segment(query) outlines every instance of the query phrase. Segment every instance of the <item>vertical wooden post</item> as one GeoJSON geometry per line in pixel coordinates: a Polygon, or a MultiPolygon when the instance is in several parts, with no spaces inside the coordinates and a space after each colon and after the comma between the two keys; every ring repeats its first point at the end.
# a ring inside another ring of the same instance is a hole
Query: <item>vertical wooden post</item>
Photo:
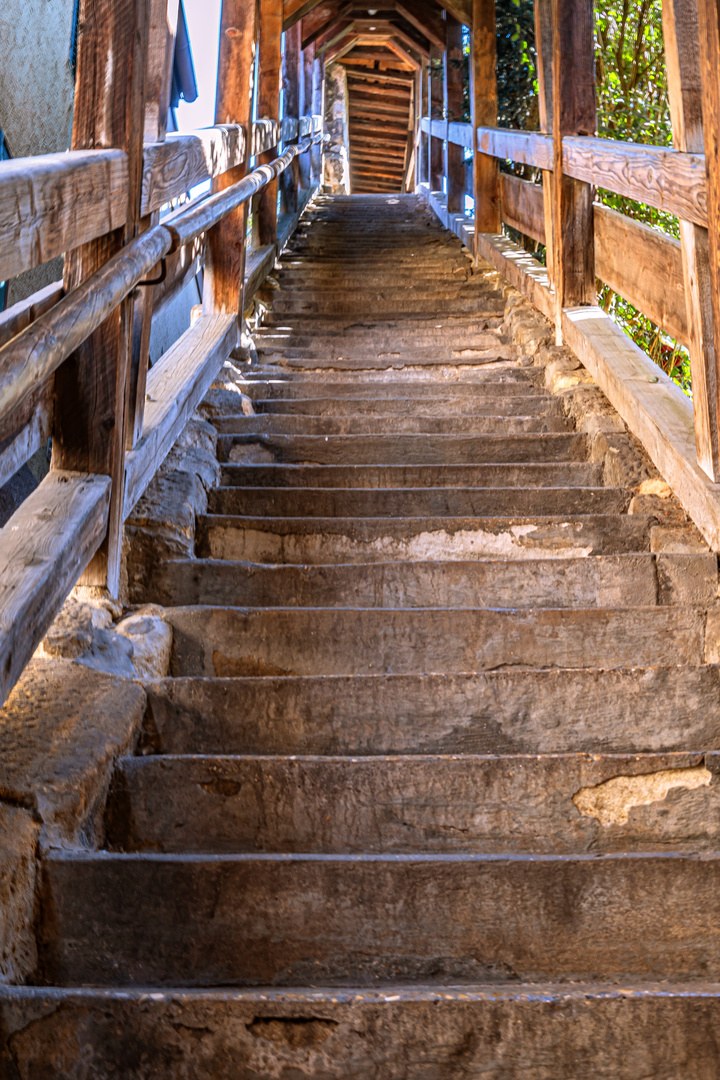
{"type": "MultiPolygon", "coordinates": [[[[443,116],[443,87],[442,83],[443,63],[443,50],[432,44],[430,54],[428,89],[429,110],[428,114],[431,120],[441,120],[443,116]]],[[[443,141],[430,134],[428,139],[429,145],[429,156],[428,160],[429,180],[431,191],[443,191],[444,164],[443,141]]]]}
{"type": "Polygon", "coordinates": [[[715,3],[690,0],[663,0],[663,22],[666,65],[674,145],[677,150],[706,154],[708,229],[682,220],[680,225],[690,353],[696,450],[699,465],[714,482],[720,481],[719,442],[719,388],[718,357],[720,353],[720,274],[718,270],[719,249],[717,236],[720,207],[718,163],[718,126],[720,122],[720,90],[716,65],[720,60],[718,37],[718,13],[715,3]]]}
{"type": "MultiPolygon", "coordinates": [[[[552,34],[552,0],[534,0],[534,14],[535,36],[539,90],[539,124],[541,132],[552,136],[553,120],[553,97],[552,64],[553,45],[552,34]]],[[[546,266],[550,283],[554,282],[552,261],[553,245],[552,235],[553,225],[553,172],[543,171],[542,178],[544,213],[546,266]]]]}
{"type": "MultiPolygon", "coordinates": [[[[179,11],[179,0],[150,0],[150,23],[146,64],[145,89],[144,143],[164,141],[166,137],[175,43],[179,11]]],[[[128,449],[136,445],[142,435],[143,429],[151,328],[154,304],[155,287],[147,286],[137,290],[134,307],[133,324],[133,342],[128,406],[127,445],[128,449]]],[[[145,231],[159,222],[159,210],[141,219],[139,232],[145,231]]]]}
{"type": "MultiPolygon", "coordinates": [[[[284,115],[299,120],[299,68],[301,48],[301,25],[299,21],[285,33],[285,49],[282,72],[283,86],[284,115]]],[[[281,175],[280,184],[285,213],[296,214],[298,206],[298,185],[299,171],[296,157],[291,166],[281,175]]]]}
{"type": "Polygon", "coordinates": [[[493,127],[497,125],[497,56],[495,0],[473,0],[473,16],[470,63],[471,104],[474,139],[473,180],[475,211],[475,233],[499,233],[501,229],[499,167],[496,158],[479,151],[477,143],[477,129],[481,126],[493,127]]]}
{"type": "MultiPolygon", "coordinates": [[[[312,114],[313,74],[315,45],[311,43],[302,53],[302,64],[300,73],[301,91],[302,89],[300,115],[311,118],[312,114]]],[[[311,159],[310,150],[299,158],[300,185],[306,191],[312,186],[311,171],[311,159]]]]}
{"type": "Polygon", "coordinates": [[[594,135],[596,130],[596,110],[593,0],[552,0],[553,56],[552,60],[554,173],[553,178],[553,262],[557,332],[559,336],[562,308],[597,303],[594,267],[593,201],[595,192],[591,185],[563,175],[562,138],[567,135],[594,135]]]}
{"type": "MultiPolygon", "coordinates": [[[[324,123],[324,59],[316,56],[313,65],[313,92],[312,107],[313,115],[323,117],[323,127],[324,123]]],[[[321,141],[313,145],[311,153],[312,170],[311,171],[313,186],[322,184],[323,170],[323,145],[321,141]]]]}
{"type": "MultiPolygon", "coordinates": [[[[258,75],[259,79],[257,102],[258,117],[272,119],[279,123],[281,79],[283,0],[263,0],[260,6],[258,75]]],[[[256,208],[258,227],[258,237],[260,245],[277,244],[277,180],[273,180],[259,195],[256,208]]],[[[273,148],[259,156],[257,164],[265,164],[277,159],[277,148],[273,148]]]]}
{"type": "MultiPolygon", "coordinates": [[[[213,179],[213,191],[223,190],[246,176],[252,145],[252,120],[253,76],[258,27],[257,0],[222,0],[215,120],[217,124],[240,124],[245,128],[246,141],[245,162],[213,179]]],[[[243,308],[247,217],[247,204],[244,204],[211,229],[207,236],[206,267],[203,289],[203,309],[210,313],[234,313],[241,317],[243,308]]]]}
{"type": "MultiPolygon", "coordinates": [[[[446,47],[444,55],[444,95],[445,115],[448,122],[461,122],[463,111],[463,47],[462,24],[447,14],[446,21],[446,47]]],[[[447,180],[447,208],[449,213],[461,213],[464,209],[464,197],[465,177],[463,148],[447,140],[446,144],[445,159],[445,173],[447,180]]]]}
{"type": "MultiPolygon", "coordinates": [[[[92,274],[136,234],[139,220],[144,114],[144,93],[149,20],[149,0],[83,0],[81,5],[72,142],[72,149],[122,148],[128,155],[129,176],[127,221],[124,227],[66,254],[63,286],[70,291],[92,274]]],[[[81,580],[86,585],[106,586],[116,596],[119,580],[127,403],[132,346],[132,301],[128,298],[83,344],[56,373],[52,468],[112,476],[112,488],[107,537],[81,580]]]]}
{"type": "MultiPolygon", "coordinates": [[[[428,94],[429,82],[428,60],[423,58],[419,74],[418,111],[420,120],[430,115],[428,94]]],[[[420,128],[418,136],[418,156],[417,179],[418,183],[423,183],[429,180],[428,161],[429,150],[428,145],[428,137],[420,128]]]]}

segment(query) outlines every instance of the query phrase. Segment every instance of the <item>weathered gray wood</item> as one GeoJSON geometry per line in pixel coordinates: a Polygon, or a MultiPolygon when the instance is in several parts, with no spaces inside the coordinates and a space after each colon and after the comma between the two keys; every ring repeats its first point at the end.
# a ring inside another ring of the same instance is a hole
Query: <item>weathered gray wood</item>
{"type": "Polygon", "coordinates": [[[144,147],[141,213],[146,214],[161,207],[199,183],[217,176],[242,164],[245,159],[245,132],[241,126],[232,124],[200,129],[189,135],[169,134],[165,141],[148,144],[144,147]]]}
{"type": "Polygon", "coordinates": [[[502,220],[521,233],[541,243],[545,243],[545,224],[542,187],[508,174],[501,174],[500,180],[502,213],[502,220]]]}
{"type": "Polygon", "coordinates": [[[0,163],[0,279],[10,278],[122,226],[126,221],[128,192],[128,161],[124,151],[113,149],[97,149],[16,159],[0,163]]]}
{"type": "Polygon", "coordinates": [[[28,326],[42,314],[49,310],[62,298],[63,292],[62,281],[55,281],[0,313],[0,346],[4,345],[28,326]]]}
{"type": "Polygon", "coordinates": [[[237,341],[237,322],[234,313],[216,315],[206,314],[197,319],[193,326],[168,350],[148,374],[147,390],[148,398],[142,439],[126,456],[123,519],[128,516],[212,382],[237,341]]]}
{"type": "Polygon", "coordinates": [[[54,400],[54,380],[51,376],[33,392],[28,395],[18,409],[13,410],[11,415],[0,421],[0,487],[7,482],[36,451],[46,445],[51,434],[54,400]]]}
{"type": "Polygon", "coordinates": [[[0,533],[0,703],[4,701],[57,613],[65,598],[101,544],[106,532],[111,483],[110,477],[53,470],[24,502],[0,533]]]}

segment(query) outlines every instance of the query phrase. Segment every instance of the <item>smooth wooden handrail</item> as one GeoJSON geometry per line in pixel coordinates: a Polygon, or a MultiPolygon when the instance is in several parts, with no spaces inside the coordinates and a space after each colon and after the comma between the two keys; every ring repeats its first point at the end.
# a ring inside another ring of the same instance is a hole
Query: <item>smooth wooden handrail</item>
{"type": "Polygon", "coordinates": [[[311,145],[311,141],[291,146],[283,155],[272,162],[261,166],[237,183],[202,200],[192,207],[179,211],[176,215],[166,220],[164,224],[172,236],[172,251],[190,242],[216,224],[228,214],[249,200],[289,167],[295,157],[307,151],[311,145]]]}

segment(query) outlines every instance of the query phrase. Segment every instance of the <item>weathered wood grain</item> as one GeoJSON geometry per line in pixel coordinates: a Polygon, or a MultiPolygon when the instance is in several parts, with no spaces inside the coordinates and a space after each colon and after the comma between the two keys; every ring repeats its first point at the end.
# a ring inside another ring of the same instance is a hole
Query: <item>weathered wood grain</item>
{"type": "Polygon", "coordinates": [[[4,345],[28,326],[42,314],[49,310],[62,298],[63,292],[62,281],[55,281],[0,313],[0,346],[4,345]]]}
{"type": "Polygon", "coordinates": [[[501,174],[500,180],[502,213],[502,220],[519,232],[541,243],[545,243],[545,226],[542,187],[508,174],[501,174]]]}
{"type": "Polygon", "coordinates": [[[109,476],[53,470],[23,503],[0,533],[0,703],[4,702],[70,591],[103,540],[107,526],[111,481],[109,476]]]}
{"type": "MultiPolygon", "coordinates": [[[[441,122],[444,130],[443,111],[443,87],[441,78],[442,68],[443,49],[432,45],[429,61],[428,75],[429,79],[428,86],[429,113],[431,120],[441,122]]],[[[428,173],[432,191],[443,191],[444,165],[443,154],[442,135],[438,137],[431,130],[428,142],[428,173]]]]}
{"type": "MultiPolygon", "coordinates": [[[[282,65],[282,0],[267,0],[260,8],[259,24],[258,93],[258,111],[261,116],[270,118],[274,122],[276,137],[272,147],[267,147],[257,164],[268,164],[277,157],[277,139],[280,115],[281,69],[282,65]]],[[[277,181],[273,180],[260,195],[256,203],[257,238],[260,245],[275,244],[277,236],[277,181]]]]}
{"type": "Polygon", "coordinates": [[[684,153],[672,149],[586,137],[564,137],[563,142],[563,167],[566,174],[589,184],[627,196],[701,225],[707,226],[707,199],[704,156],[698,154],[684,153]]]}
{"type": "MultiPolygon", "coordinates": [[[[472,127],[474,132],[480,127],[491,127],[497,124],[497,57],[495,0],[472,0],[472,21],[473,29],[470,54],[470,98],[472,127]]],[[[497,160],[474,145],[473,166],[473,191],[475,206],[475,233],[485,232],[498,233],[501,227],[499,169],[497,160]]]]}
{"type": "Polygon", "coordinates": [[[51,375],[37,389],[27,396],[19,408],[13,411],[12,415],[0,421],[0,487],[8,481],[29,459],[37,450],[46,445],[51,434],[54,398],[54,380],[51,375]]]}
{"type": "Polygon", "coordinates": [[[0,163],[0,279],[7,279],[121,227],[126,220],[128,191],[128,162],[124,151],[115,149],[93,149],[10,160],[0,163]]]}
{"type": "Polygon", "coordinates": [[[165,141],[148,144],[144,147],[141,213],[146,214],[160,208],[198,184],[221,174],[242,164],[245,159],[245,133],[242,127],[234,124],[201,129],[189,135],[169,134],[165,141]]]}
{"type": "Polygon", "coordinates": [[[237,321],[234,313],[202,315],[164,355],[148,374],[147,391],[148,395],[143,436],[137,445],[126,457],[124,519],[128,516],[169,451],[199,402],[207,391],[237,341],[237,321]]]}
{"type": "Polygon", "coordinates": [[[552,138],[544,134],[479,126],[477,130],[477,145],[481,152],[503,159],[513,161],[519,164],[526,164],[549,171],[553,170],[553,149],[552,138]]]}

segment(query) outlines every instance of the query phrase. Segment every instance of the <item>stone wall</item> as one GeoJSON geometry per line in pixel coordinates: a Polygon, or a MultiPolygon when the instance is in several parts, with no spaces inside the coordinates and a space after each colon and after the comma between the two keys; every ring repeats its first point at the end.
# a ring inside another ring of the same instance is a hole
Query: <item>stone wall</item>
{"type": "Polygon", "coordinates": [[[325,109],[325,130],[330,139],[325,148],[324,184],[327,191],[333,194],[350,194],[349,153],[349,103],[346,71],[341,64],[331,64],[326,75],[325,109]]]}

